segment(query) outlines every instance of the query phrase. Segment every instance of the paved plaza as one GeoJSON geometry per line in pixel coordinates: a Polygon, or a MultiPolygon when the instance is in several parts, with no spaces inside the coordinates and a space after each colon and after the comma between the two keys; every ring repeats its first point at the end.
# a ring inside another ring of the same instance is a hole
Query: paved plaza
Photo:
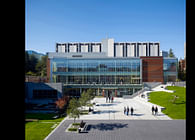
{"type": "MultiPolygon", "coordinates": [[[[48,139],[49,140],[185,140],[185,120],[84,120],[87,124],[87,132],[85,133],[65,132],[66,128],[70,125],[69,124],[73,122],[72,120],[68,120],[64,121],[48,139]]],[[[76,121],[79,122],[81,121],[76,121]]]]}
{"type": "MultiPolygon", "coordinates": [[[[161,107],[158,105],[159,110],[158,115],[152,115],[151,109],[152,105],[157,106],[157,105],[147,102],[147,98],[141,98],[139,95],[131,99],[127,99],[115,97],[113,103],[106,103],[106,98],[94,98],[91,102],[97,104],[93,108],[96,113],[90,113],[87,115],[81,115],[79,119],[76,120],[76,122],[80,122],[82,119],[87,125],[87,133],[64,132],[73,121],[73,119],[67,117],[45,140],[105,140],[185,140],[186,136],[185,135],[185,126],[186,120],[173,120],[169,117],[161,112],[161,107]],[[128,108],[134,107],[134,113],[131,117],[130,112],[128,116],[124,114],[124,107],[130,107],[128,108]]],[[[153,89],[153,91],[163,91],[162,85],[161,85],[153,89]]]]}
{"type": "Polygon", "coordinates": [[[158,115],[152,115],[151,109],[153,104],[142,101],[142,99],[138,99],[141,97],[136,97],[138,98],[128,99],[118,98],[114,98],[114,99],[113,103],[106,103],[106,98],[94,98],[94,101],[93,99],[92,103],[95,102],[96,104],[97,105],[92,108],[95,110],[95,113],[87,114],[89,115],[84,115],[80,116],[79,120],[172,120],[168,116],[164,114],[160,111],[160,106],[158,110],[159,110],[158,115]],[[124,107],[126,107],[128,106],[129,108],[133,107],[134,108],[134,112],[133,116],[129,115],[128,116],[124,114],[124,107]]]}

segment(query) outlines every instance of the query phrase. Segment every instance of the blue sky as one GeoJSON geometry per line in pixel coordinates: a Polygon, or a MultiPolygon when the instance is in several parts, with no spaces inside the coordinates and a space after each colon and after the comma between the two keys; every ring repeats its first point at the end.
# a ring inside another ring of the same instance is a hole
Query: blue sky
{"type": "Polygon", "coordinates": [[[25,7],[25,40],[26,50],[34,50],[43,53],[55,51],[55,43],[57,42],[61,43],[68,42],[99,42],[105,37],[114,38],[114,42],[156,42],[160,42],[160,49],[168,52],[171,47],[177,58],[184,58],[184,44],[186,40],[186,13],[185,0],[26,0],[25,7]]]}

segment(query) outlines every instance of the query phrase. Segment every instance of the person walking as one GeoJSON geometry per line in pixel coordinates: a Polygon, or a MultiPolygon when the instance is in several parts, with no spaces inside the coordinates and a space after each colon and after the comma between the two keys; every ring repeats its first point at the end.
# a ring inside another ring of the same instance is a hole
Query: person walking
{"type": "Polygon", "coordinates": [[[154,115],[154,114],[155,109],[153,105],[152,107],[152,115],[154,115]]]}
{"type": "Polygon", "coordinates": [[[129,113],[129,107],[127,105],[127,117],[129,113]]]}
{"type": "Polygon", "coordinates": [[[126,112],[126,107],[124,107],[124,115],[126,112]]]}
{"type": "Polygon", "coordinates": [[[131,115],[133,115],[133,112],[134,110],[132,106],[131,108],[130,112],[131,110],[131,115]]]}
{"type": "Polygon", "coordinates": [[[155,110],[155,115],[157,115],[158,111],[158,107],[156,105],[155,110]]]}

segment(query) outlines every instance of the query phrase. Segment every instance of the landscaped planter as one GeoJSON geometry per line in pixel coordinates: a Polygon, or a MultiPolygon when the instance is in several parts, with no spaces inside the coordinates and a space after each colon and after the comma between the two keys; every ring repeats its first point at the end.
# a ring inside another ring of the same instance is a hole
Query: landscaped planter
{"type": "Polygon", "coordinates": [[[67,132],[78,132],[78,128],[80,127],[80,123],[73,123],[69,125],[69,127],[64,131],[67,132]]]}

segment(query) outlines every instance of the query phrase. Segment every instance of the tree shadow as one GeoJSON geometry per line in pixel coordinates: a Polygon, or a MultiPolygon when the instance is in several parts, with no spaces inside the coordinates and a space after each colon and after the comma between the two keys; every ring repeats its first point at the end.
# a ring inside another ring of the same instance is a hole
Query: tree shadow
{"type": "Polygon", "coordinates": [[[172,104],[177,104],[175,105],[180,104],[185,104],[186,102],[187,101],[183,101],[179,102],[178,103],[176,102],[172,104]]]}
{"type": "Polygon", "coordinates": [[[158,114],[155,116],[165,116],[165,114],[158,114]]]}
{"type": "Polygon", "coordinates": [[[101,123],[94,125],[95,124],[90,124],[88,125],[86,130],[89,131],[92,129],[96,129],[102,131],[111,131],[115,129],[118,129],[126,127],[126,129],[128,124],[114,123],[101,123]]]}
{"type": "Polygon", "coordinates": [[[109,103],[107,104],[99,104],[99,106],[113,106],[117,104],[109,103]]]}
{"type": "Polygon", "coordinates": [[[119,112],[120,111],[110,110],[106,110],[102,111],[94,111],[93,114],[100,114],[113,113],[119,112]]]}
{"type": "MultiPolygon", "coordinates": [[[[133,114],[133,116],[143,116],[145,114],[133,114]]],[[[130,114],[130,116],[131,116],[131,115],[130,114]]]]}

